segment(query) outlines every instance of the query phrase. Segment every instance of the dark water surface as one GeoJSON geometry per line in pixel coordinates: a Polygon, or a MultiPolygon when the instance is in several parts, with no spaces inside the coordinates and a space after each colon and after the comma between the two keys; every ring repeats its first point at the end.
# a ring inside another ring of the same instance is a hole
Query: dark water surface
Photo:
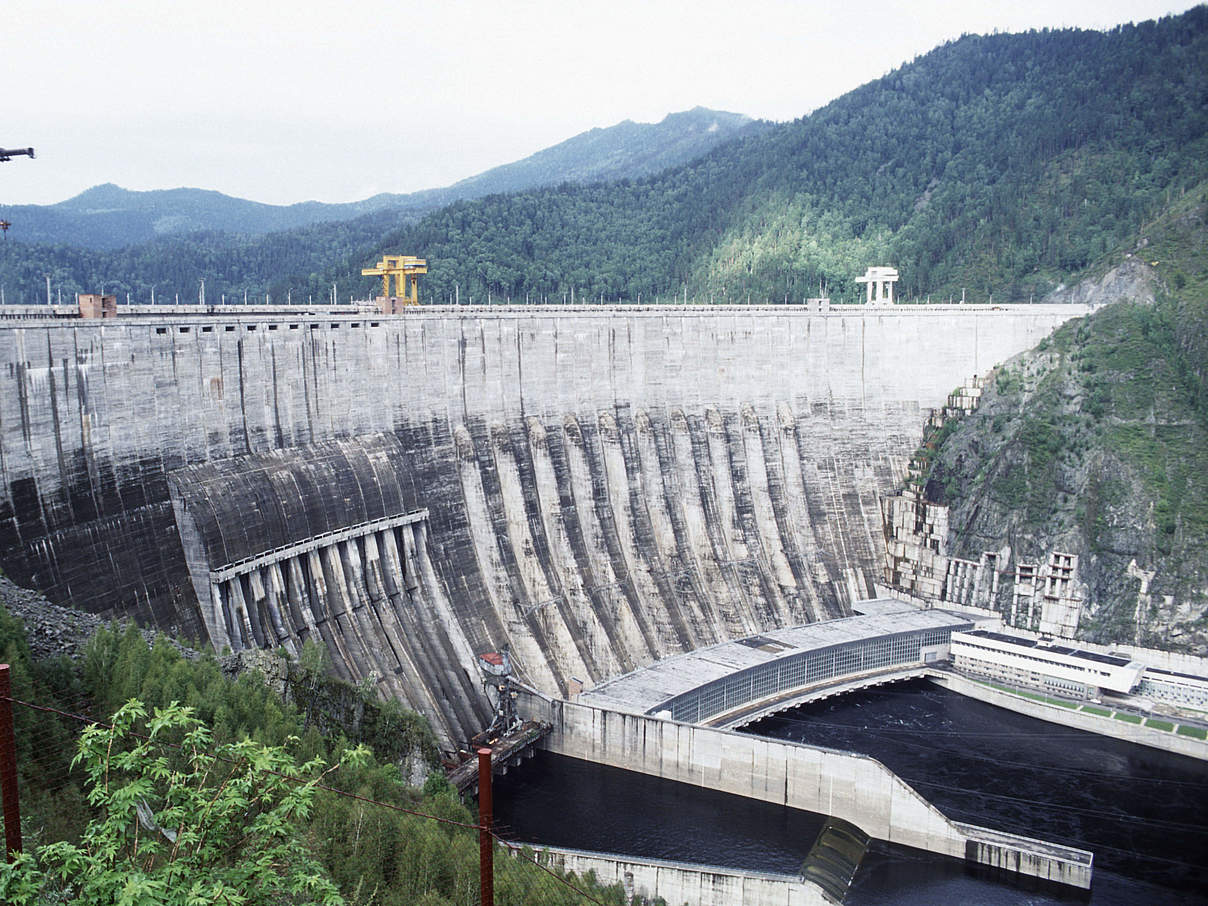
{"type": "MultiPolygon", "coordinates": [[[[761,735],[865,752],[886,763],[952,818],[1079,846],[1095,852],[1094,885],[1090,894],[988,876],[960,862],[902,847],[876,843],[860,868],[847,901],[850,906],[948,904],[1028,904],[1089,903],[1099,906],[1134,904],[1208,904],[1208,764],[1045,723],[977,702],[919,681],[799,708],[750,728],[761,735]]],[[[795,874],[817,835],[823,817],[540,752],[536,758],[496,780],[496,817],[507,837],[520,841],[795,874]]]]}

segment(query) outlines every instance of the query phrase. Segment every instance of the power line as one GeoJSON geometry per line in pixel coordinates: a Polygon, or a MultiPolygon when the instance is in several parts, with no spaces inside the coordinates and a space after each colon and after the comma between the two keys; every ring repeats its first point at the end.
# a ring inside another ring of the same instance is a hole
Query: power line
{"type": "MultiPolygon", "coordinates": [[[[1043,765],[1043,771],[1087,776],[1105,780],[1118,780],[1132,784],[1141,783],[1170,784],[1198,788],[1208,788],[1208,782],[1203,782],[1158,778],[1111,777],[1102,771],[1052,765],[1043,765]]],[[[1038,764],[998,759],[992,756],[971,751],[961,751],[961,757],[984,761],[1000,766],[1021,768],[1027,770],[1037,770],[1038,764]]],[[[924,742],[900,739],[895,741],[895,745],[902,745],[933,752],[946,753],[952,750],[930,745],[924,742]]]]}
{"type": "Polygon", "coordinates": [[[1048,739],[1077,739],[1097,735],[1087,731],[1076,731],[1064,733],[1024,733],[1018,730],[1012,731],[987,732],[960,730],[940,730],[909,727],[884,727],[836,723],[798,718],[790,718],[777,714],[768,716],[765,720],[777,720],[785,723],[861,732],[926,734],[930,736],[960,736],[972,738],[1018,738],[1025,735],[1031,738],[1048,739]]]}
{"type": "MultiPolygon", "coordinates": [[[[598,906],[605,906],[601,902],[563,878],[559,877],[555,872],[535,859],[526,859],[525,861],[536,866],[564,885],[598,906]]],[[[496,841],[502,844],[519,857],[523,857],[523,845],[510,843],[493,832],[489,832],[496,841]]]]}
{"type": "MultiPolygon", "coordinates": [[[[1090,731],[1079,731],[1074,734],[1052,733],[1032,733],[1022,734],[1018,731],[986,732],[955,730],[937,730],[907,727],[873,727],[842,724],[773,715],[766,720],[779,720],[783,723],[875,734],[887,733],[922,736],[943,736],[955,738],[990,739],[1019,739],[1023,736],[1044,740],[1058,740],[1084,737],[1090,731]]],[[[1037,769],[1037,764],[1000,759],[973,751],[962,751],[960,756],[989,762],[994,764],[1025,769],[1037,769]]],[[[1208,783],[1164,778],[1130,778],[1123,778],[1129,783],[1149,783],[1184,786],[1196,788],[1208,788],[1208,783]]],[[[1102,771],[1045,764],[1044,770],[1094,777],[1105,777],[1102,771]]],[[[941,752],[948,751],[938,746],[930,746],[925,741],[894,738],[894,745],[904,745],[926,750],[941,752]]],[[[801,738],[794,741],[812,744],[807,739],[801,738]]]]}
{"type": "MultiPolygon", "coordinates": [[[[425,813],[361,796],[323,784],[313,783],[314,788],[323,790],[331,793],[396,811],[451,825],[476,830],[481,826],[425,813]]],[[[39,705],[14,698],[0,697],[0,699],[35,710],[53,714],[83,723],[99,726],[104,729],[113,730],[113,725],[106,722],[60,710],[52,707],[39,705]]],[[[167,748],[183,752],[183,746],[152,738],[131,729],[128,733],[134,737],[167,748]]],[[[295,777],[265,768],[264,773],[298,783],[311,783],[304,778],[295,777]]],[[[228,764],[239,764],[231,759],[218,759],[228,764]]]]}

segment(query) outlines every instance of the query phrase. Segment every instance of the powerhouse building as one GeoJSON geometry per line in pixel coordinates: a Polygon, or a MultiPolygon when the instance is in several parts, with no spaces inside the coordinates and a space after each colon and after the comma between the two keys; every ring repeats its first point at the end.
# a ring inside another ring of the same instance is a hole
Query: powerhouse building
{"type": "Polygon", "coordinates": [[[1146,665],[1126,657],[1089,651],[1055,643],[985,630],[953,632],[951,639],[951,660],[955,669],[996,679],[1011,685],[1039,688],[1063,697],[1096,698],[1105,691],[1120,694],[1131,694],[1140,684],[1146,665]]]}

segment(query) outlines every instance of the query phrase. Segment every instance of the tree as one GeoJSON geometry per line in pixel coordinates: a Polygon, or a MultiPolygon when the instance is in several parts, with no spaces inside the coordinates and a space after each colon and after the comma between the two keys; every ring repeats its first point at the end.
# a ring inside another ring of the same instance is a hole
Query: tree
{"type": "MultiPolygon", "coordinates": [[[[88,802],[96,810],[79,843],[55,842],[0,868],[0,901],[17,905],[62,901],[110,906],[195,906],[217,903],[238,906],[281,904],[336,906],[344,903],[336,888],[303,846],[300,828],[309,818],[323,763],[317,759],[300,766],[284,747],[262,745],[248,740],[214,746],[210,729],[177,702],[156,710],[150,720],[142,703],[132,700],[117,711],[111,726],[93,725],[83,732],[73,766],[82,764],[88,780],[88,802]],[[145,723],[146,736],[135,733],[145,723]]],[[[361,748],[347,753],[348,762],[362,762],[367,751],[361,748]]]]}

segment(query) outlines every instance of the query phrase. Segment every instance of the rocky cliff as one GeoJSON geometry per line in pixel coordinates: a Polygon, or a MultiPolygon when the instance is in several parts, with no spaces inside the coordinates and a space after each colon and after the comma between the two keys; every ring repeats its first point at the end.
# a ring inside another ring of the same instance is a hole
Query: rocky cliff
{"type": "MultiPolygon", "coordinates": [[[[1083,601],[1077,635],[1093,640],[1134,642],[1203,653],[1208,647],[1208,411],[1205,401],[1206,352],[1204,315],[1208,275],[1203,256],[1206,193],[1202,187],[1174,203],[1121,257],[1120,265],[1057,294],[1064,300],[1105,305],[1099,311],[1064,326],[1032,350],[999,367],[987,385],[976,410],[946,425],[923,454],[926,499],[948,506],[946,545],[952,556],[977,561],[986,551],[996,554],[999,569],[1009,573],[1018,562],[1042,563],[1055,550],[1078,556],[1077,595],[1083,601]]],[[[1014,587],[1010,580],[1000,583],[993,606],[1009,614],[1014,587]]]]}

